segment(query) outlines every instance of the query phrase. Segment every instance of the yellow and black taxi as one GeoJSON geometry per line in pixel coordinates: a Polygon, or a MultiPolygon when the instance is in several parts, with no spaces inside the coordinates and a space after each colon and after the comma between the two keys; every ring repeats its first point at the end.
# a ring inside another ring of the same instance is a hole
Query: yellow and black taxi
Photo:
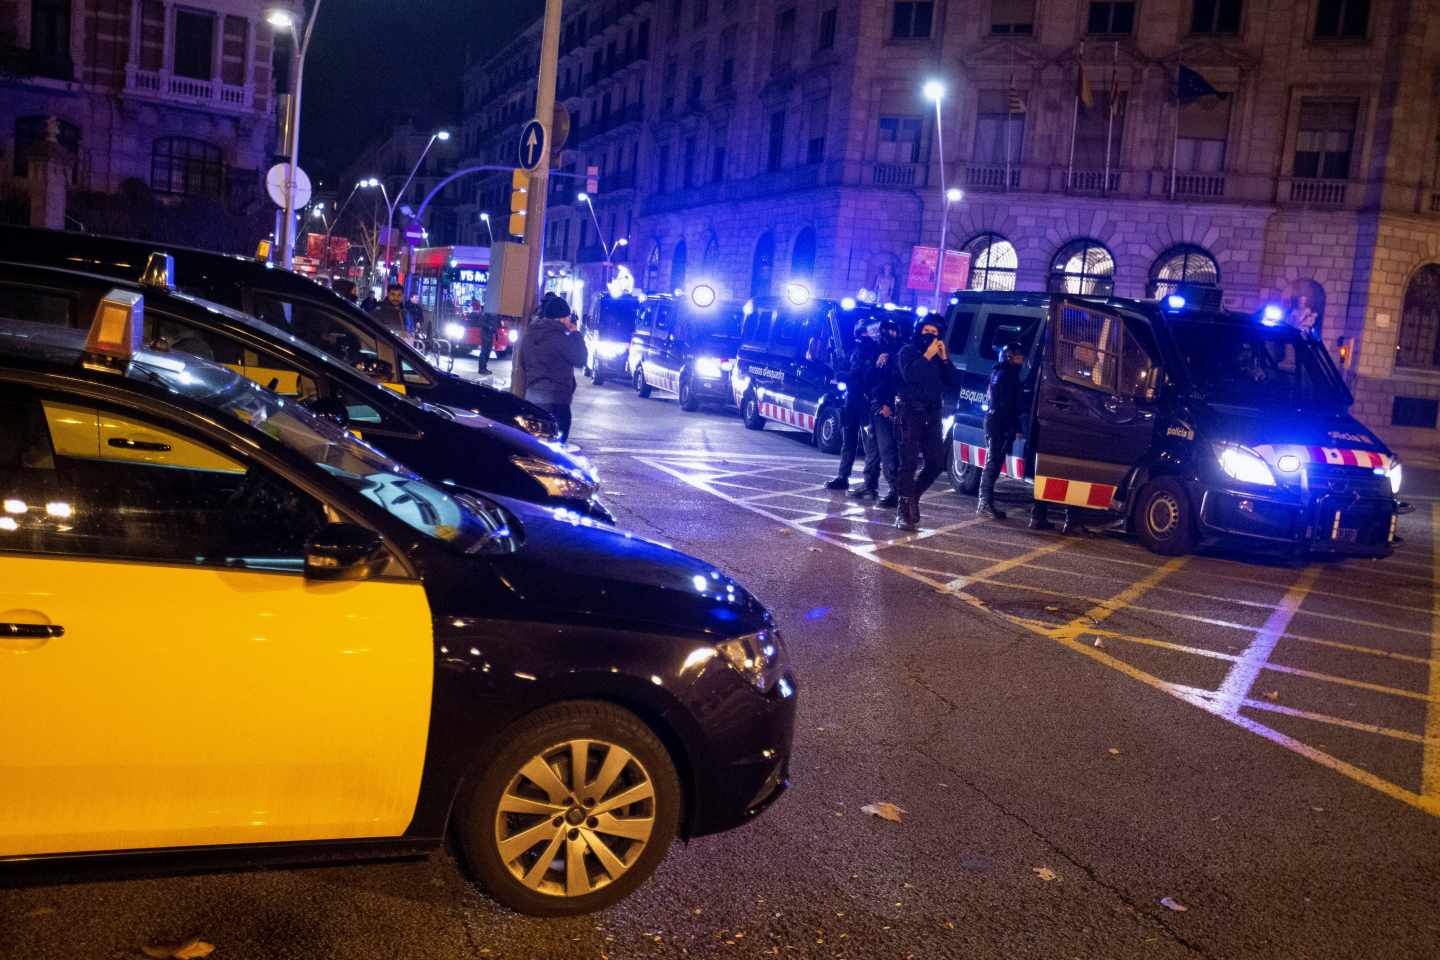
{"type": "Polygon", "coordinates": [[[697,558],[567,514],[426,481],[333,423],[221,366],[186,355],[143,350],[143,296],[120,289],[103,298],[89,332],[23,323],[0,323],[0,720],[0,878],[19,883],[69,876],[417,853],[455,834],[467,869],[503,904],[538,915],[582,913],[619,900],[651,874],[673,840],[727,829],[755,815],[785,791],[796,700],[795,681],[771,614],[736,582],[697,558]]]}
{"type": "Polygon", "coordinates": [[[146,284],[121,283],[106,277],[47,267],[0,262],[0,318],[81,326],[111,289],[124,289],[148,297],[146,344],[219,362],[288,398],[295,399],[336,420],[425,477],[567,509],[609,523],[614,519],[598,497],[599,482],[588,462],[550,442],[466,410],[418,401],[402,385],[380,386],[352,367],[285,331],[225,307],[168,288],[169,259],[159,254],[150,257],[146,284]]]}
{"type": "Polygon", "coordinates": [[[743,308],[740,303],[720,299],[713,284],[697,283],[687,293],[649,297],[639,312],[629,350],[629,366],[637,395],[648,398],[655,389],[676,395],[683,410],[695,412],[706,402],[732,405],[731,376],[739,346],[743,308]]]}
{"type": "Polygon", "coordinates": [[[462,409],[523,430],[544,440],[555,440],[559,431],[553,417],[540,407],[510,393],[442,371],[402,338],[347,299],[303,276],[256,259],[117,237],[14,226],[0,226],[0,260],[81,270],[121,280],[138,281],[153,252],[169,255],[178,289],[256,317],[361,370],[373,380],[398,387],[423,402],[462,409]]]}
{"type": "Polygon", "coordinates": [[[585,320],[583,332],[587,349],[587,360],[585,372],[597,386],[612,378],[628,378],[628,363],[631,340],[635,330],[637,318],[647,299],[643,292],[618,295],[605,294],[597,298],[589,315],[585,320]]]}
{"type": "Polygon", "coordinates": [[[793,281],[785,285],[782,295],[751,299],[743,307],[739,349],[731,379],[733,397],[747,428],[762,431],[768,422],[805,432],[823,453],[839,453],[842,444],[843,406],[848,385],[844,379],[855,344],[856,325],[876,326],[886,316],[898,320],[907,336],[915,315],[889,304],[879,307],[849,298],[834,300],[815,298],[804,283],[793,281]]]}
{"type": "Polygon", "coordinates": [[[950,429],[952,481],[964,493],[975,493],[985,455],[984,420],[987,380],[1001,348],[1018,341],[1028,349],[1022,375],[1029,410],[1022,433],[1003,471],[1031,485],[1036,501],[1117,513],[1148,548],[1162,554],[1184,554],[1207,542],[1339,556],[1380,557],[1391,552],[1399,509],[1401,464],[1380,439],[1349,413],[1353,400],[1341,374],[1319,339],[1286,324],[1278,304],[1250,313],[1221,309],[1219,290],[1196,288],[1153,301],[1094,299],[1035,293],[960,293],[951,298],[945,331],[952,361],[964,380],[950,429]]]}

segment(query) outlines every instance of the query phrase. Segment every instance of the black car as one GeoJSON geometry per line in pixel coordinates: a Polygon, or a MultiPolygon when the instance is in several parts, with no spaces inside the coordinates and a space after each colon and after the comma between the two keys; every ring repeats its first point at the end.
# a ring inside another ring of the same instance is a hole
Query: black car
{"type": "Polygon", "coordinates": [[[77,269],[131,281],[139,280],[152,252],[169,253],[175,266],[175,282],[179,289],[262,319],[363,370],[368,376],[427,402],[465,409],[548,440],[559,436],[554,418],[538,406],[512,394],[440,371],[405,341],[354,304],[310,279],[258,260],[163,244],[86,234],[10,226],[0,227],[0,260],[77,269]]]}
{"type": "Polygon", "coordinates": [[[590,315],[585,321],[584,334],[588,357],[586,371],[596,385],[601,385],[610,377],[628,377],[628,356],[637,316],[644,304],[644,295],[611,296],[607,294],[598,298],[590,315]]]}
{"type": "Polygon", "coordinates": [[[1029,352],[1022,372],[1028,417],[1004,472],[1031,485],[1036,500],[1118,513],[1150,549],[1166,554],[1184,554],[1203,542],[1231,542],[1332,555],[1383,556],[1391,552],[1402,467],[1385,445],[1349,413],[1353,398],[1321,341],[1284,324],[1276,304],[1254,314],[1221,310],[1217,291],[1196,291],[1191,298],[1176,293],[1161,301],[1104,300],[1035,293],[961,293],[952,298],[945,328],[951,359],[964,380],[951,427],[951,478],[962,493],[974,493],[984,461],[984,408],[987,380],[1000,348],[1018,340],[1029,352]]]}
{"type": "Polygon", "coordinates": [[[807,432],[821,452],[838,453],[842,443],[842,410],[847,385],[843,379],[854,345],[854,330],[859,321],[873,327],[886,316],[895,318],[907,332],[915,315],[900,309],[860,304],[849,298],[839,301],[812,298],[802,284],[789,283],[783,296],[756,298],[745,304],[738,355],[731,379],[732,392],[746,426],[761,431],[768,421],[807,432]]]}
{"type": "MultiPolygon", "coordinates": [[[[102,299],[113,290],[126,290],[147,297],[146,343],[219,362],[286,397],[301,400],[338,421],[427,478],[573,510],[606,522],[614,519],[597,497],[599,483],[588,464],[552,443],[460,408],[427,403],[375,384],[353,368],[284,331],[220,305],[161,287],[125,282],[76,271],[0,262],[0,321],[21,320],[75,327],[84,325],[102,299]]],[[[163,280],[164,270],[157,270],[153,279],[163,280]]]]}
{"type": "Polygon", "coordinates": [[[117,290],[89,332],[18,323],[0,327],[0,682],[0,806],[0,880],[24,883],[144,872],[386,857],[439,849],[454,834],[468,871],[505,905],[537,915],[577,914],[610,905],[645,881],[673,841],[732,828],[763,810],[786,790],[797,690],[779,633],[768,611],[737,583],[701,560],[577,517],[427,482],[334,424],[218,365],[175,353],[149,353],[138,346],[142,297],[117,290]]]}
{"type": "Polygon", "coordinates": [[[730,380],[739,346],[743,309],[741,303],[719,300],[713,286],[698,284],[687,294],[672,297],[665,295],[648,298],[637,317],[629,351],[629,365],[636,394],[646,398],[656,389],[676,395],[683,410],[694,412],[705,402],[734,405],[730,380]]]}

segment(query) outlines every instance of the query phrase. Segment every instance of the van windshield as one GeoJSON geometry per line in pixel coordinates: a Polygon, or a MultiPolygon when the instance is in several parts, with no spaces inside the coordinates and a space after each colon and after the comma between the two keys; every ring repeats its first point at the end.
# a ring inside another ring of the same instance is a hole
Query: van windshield
{"type": "Polygon", "coordinates": [[[738,347],[740,339],[742,315],[739,310],[731,310],[714,317],[708,317],[693,324],[697,349],[702,353],[733,354],[738,347]]]}
{"type": "Polygon", "coordinates": [[[1290,409],[1345,409],[1349,403],[1348,393],[1318,342],[1289,327],[1272,327],[1253,323],[1178,321],[1171,327],[1190,380],[1196,390],[1211,402],[1259,408],[1276,407],[1290,409]]]}

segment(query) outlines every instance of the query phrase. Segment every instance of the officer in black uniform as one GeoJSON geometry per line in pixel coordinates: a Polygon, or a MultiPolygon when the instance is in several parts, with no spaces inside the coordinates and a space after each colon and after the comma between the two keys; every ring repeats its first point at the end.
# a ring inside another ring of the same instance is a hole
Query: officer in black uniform
{"type": "Polygon", "coordinates": [[[880,323],[875,365],[869,379],[870,440],[866,450],[865,487],[873,495],[878,492],[878,484],[882,468],[889,490],[876,504],[883,509],[895,509],[898,502],[899,445],[897,413],[900,375],[898,355],[902,346],[900,325],[893,319],[888,317],[880,323]]]}
{"type": "Polygon", "coordinates": [[[950,362],[939,324],[935,320],[921,320],[913,339],[900,350],[898,362],[900,375],[899,410],[901,449],[898,480],[899,496],[896,525],[907,530],[917,529],[920,520],[919,499],[944,469],[944,445],[941,418],[943,393],[960,387],[960,376],[950,362]],[[923,456],[923,468],[916,471],[923,456]]]}
{"type": "Polygon", "coordinates": [[[986,461],[982,473],[976,516],[1003,521],[1007,515],[993,504],[994,487],[1020,429],[1023,393],[1020,375],[1025,359],[1025,346],[1018,342],[1012,342],[1004,348],[998,361],[992,369],[987,390],[987,410],[984,423],[986,438],[986,461]]]}
{"type": "MultiPolygon", "coordinates": [[[[842,444],[837,476],[825,485],[826,489],[837,491],[847,490],[856,455],[861,442],[861,433],[869,418],[868,381],[873,372],[878,351],[874,340],[870,337],[866,320],[857,320],[854,330],[854,345],[845,377],[846,390],[842,415],[842,444]]],[[[868,489],[872,495],[876,492],[868,485],[855,493],[857,497],[863,497],[868,489]]],[[[866,463],[870,459],[867,450],[866,463]]]]}

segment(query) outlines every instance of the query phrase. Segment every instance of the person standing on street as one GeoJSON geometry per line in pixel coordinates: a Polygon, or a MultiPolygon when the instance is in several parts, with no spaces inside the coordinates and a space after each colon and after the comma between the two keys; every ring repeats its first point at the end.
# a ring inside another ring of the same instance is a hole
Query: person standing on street
{"type": "Polygon", "coordinates": [[[399,284],[390,284],[387,288],[386,297],[371,312],[382,325],[408,342],[412,339],[415,330],[413,317],[413,313],[405,302],[403,287],[399,284]]]}
{"type": "Polygon", "coordinates": [[[919,500],[944,469],[944,445],[941,418],[943,393],[960,387],[959,374],[951,365],[938,321],[926,319],[921,321],[913,338],[899,353],[900,386],[899,390],[900,456],[896,526],[909,530],[917,529],[920,520],[919,500]]]}
{"type": "Polygon", "coordinates": [[[896,414],[899,389],[898,353],[902,346],[901,328],[893,318],[887,318],[880,323],[874,368],[869,375],[869,393],[870,427],[864,472],[865,488],[871,496],[878,494],[878,483],[882,470],[888,486],[888,493],[876,504],[883,509],[895,509],[898,503],[899,446],[896,414]]]}
{"type": "Polygon", "coordinates": [[[984,422],[986,438],[986,459],[982,474],[977,505],[977,516],[989,519],[1004,520],[1007,514],[994,505],[994,488],[1000,472],[1005,465],[1021,426],[1023,391],[1020,374],[1025,360],[1025,348],[1022,343],[1012,342],[1003,349],[998,361],[992,369],[987,390],[987,410],[984,422]]]}
{"type": "MultiPolygon", "coordinates": [[[[861,433],[869,418],[869,404],[867,384],[873,371],[878,351],[864,319],[857,321],[854,331],[854,343],[845,377],[845,392],[842,413],[842,445],[837,476],[825,485],[826,489],[837,491],[848,490],[851,473],[861,441],[861,433]]],[[[874,488],[867,486],[856,493],[863,498],[867,489],[874,495],[874,488]]]]}
{"type": "Polygon", "coordinates": [[[467,325],[478,330],[480,340],[477,374],[489,374],[488,365],[493,346],[496,328],[494,316],[484,312],[479,300],[472,298],[467,303],[467,325]]]}
{"type": "Polygon", "coordinates": [[[525,343],[518,362],[522,365],[526,399],[542,407],[556,418],[561,443],[568,441],[572,421],[571,404],[576,388],[575,370],[584,366],[587,359],[587,349],[566,301],[552,294],[547,296],[541,305],[540,316],[529,324],[525,343]]]}

